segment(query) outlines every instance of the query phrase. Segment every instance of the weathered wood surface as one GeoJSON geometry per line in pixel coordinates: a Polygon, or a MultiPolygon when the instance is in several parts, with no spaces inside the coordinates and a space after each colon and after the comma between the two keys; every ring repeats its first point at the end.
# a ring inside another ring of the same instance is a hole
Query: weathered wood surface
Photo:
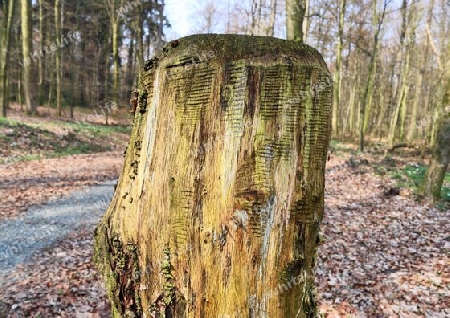
{"type": "Polygon", "coordinates": [[[139,88],[133,131],[126,153],[124,166],[113,200],[95,234],[95,260],[105,278],[115,317],[311,317],[317,313],[313,274],[319,226],[324,209],[324,174],[331,119],[332,84],[328,70],[320,54],[309,46],[273,38],[235,35],[195,35],[169,43],[164,50],[146,64],[139,88]]]}

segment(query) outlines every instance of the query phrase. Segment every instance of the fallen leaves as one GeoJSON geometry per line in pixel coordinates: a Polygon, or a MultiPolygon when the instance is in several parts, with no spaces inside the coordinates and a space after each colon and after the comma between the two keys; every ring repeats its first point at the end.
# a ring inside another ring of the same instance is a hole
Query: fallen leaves
{"type": "Polygon", "coordinates": [[[26,210],[29,206],[44,203],[50,199],[62,196],[86,186],[97,184],[103,181],[108,180],[116,179],[123,164],[123,155],[118,151],[95,154],[87,154],[73,155],[61,158],[47,159],[43,159],[38,161],[20,162],[9,165],[0,165],[0,220],[7,218],[15,217],[26,210]]]}
{"type": "MultiPolygon", "coordinates": [[[[110,317],[110,310],[103,284],[97,271],[93,265],[92,258],[92,239],[93,227],[81,229],[75,232],[42,251],[38,251],[33,255],[32,262],[20,267],[13,273],[0,279],[3,287],[0,291],[0,297],[9,309],[8,317],[110,317]]],[[[0,314],[2,305],[0,301],[0,314]]]]}
{"type": "MultiPolygon", "coordinates": [[[[408,195],[385,196],[384,191],[395,186],[388,176],[376,176],[369,166],[373,159],[355,161],[345,164],[345,158],[333,159],[328,162],[329,167],[326,179],[326,210],[322,228],[324,239],[319,249],[316,280],[319,293],[320,309],[328,317],[450,317],[450,272],[449,268],[450,228],[448,220],[449,212],[422,205],[408,195]]],[[[109,307],[101,277],[92,264],[92,228],[84,228],[55,243],[50,248],[34,253],[33,262],[17,268],[15,272],[2,279],[0,294],[0,318],[5,310],[9,311],[8,317],[81,317],[86,318],[109,317],[109,307]]],[[[93,157],[76,157],[74,164],[82,166],[78,172],[100,169],[101,164],[111,167],[115,166],[115,158],[104,158],[97,155],[93,157]],[[109,165],[103,160],[110,160],[109,165]]],[[[71,175],[65,167],[70,165],[68,161],[51,169],[45,170],[50,176],[71,175]]],[[[47,186],[58,193],[59,189],[51,185],[66,183],[68,190],[88,183],[61,182],[56,176],[47,186]]],[[[14,173],[26,175],[30,180],[42,170],[35,167],[21,173],[18,168],[14,173]]],[[[28,198],[25,194],[17,194],[14,198],[21,204],[28,198]]],[[[35,188],[36,194],[45,199],[47,189],[35,188]]],[[[117,162],[123,161],[119,154],[117,162]]]]}
{"type": "Polygon", "coordinates": [[[356,165],[349,165],[338,171],[332,170],[327,174],[325,219],[321,227],[326,239],[324,244],[320,246],[317,276],[322,311],[331,315],[344,315],[350,313],[366,316],[385,317],[446,317],[450,316],[450,270],[443,265],[450,263],[448,253],[445,249],[446,237],[449,232],[448,212],[422,205],[410,198],[402,195],[386,196],[383,188],[394,188],[389,178],[381,178],[370,172],[360,174],[356,165]]]}

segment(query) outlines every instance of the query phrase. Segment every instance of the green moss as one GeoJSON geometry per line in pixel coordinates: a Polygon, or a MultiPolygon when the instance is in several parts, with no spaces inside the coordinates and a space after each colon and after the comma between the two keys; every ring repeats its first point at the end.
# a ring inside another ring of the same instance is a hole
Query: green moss
{"type": "MultiPolygon", "coordinates": [[[[251,36],[228,34],[198,34],[180,38],[177,47],[166,46],[165,50],[160,52],[151,59],[166,67],[183,66],[187,63],[202,63],[216,60],[221,64],[224,60],[231,61],[236,61],[242,59],[259,57],[266,58],[268,63],[276,63],[270,56],[276,56],[278,60],[286,58],[280,55],[281,51],[284,56],[289,56],[294,59],[299,56],[302,56],[301,60],[295,62],[307,65],[315,64],[326,70],[327,68],[319,52],[310,46],[293,41],[289,41],[272,37],[256,36],[251,36]]],[[[149,68],[150,71],[155,68],[149,68]]]]}
{"type": "Polygon", "coordinates": [[[108,297],[110,299],[113,317],[136,317],[140,315],[142,311],[139,293],[139,284],[140,280],[138,260],[138,249],[136,245],[130,243],[124,247],[118,234],[114,234],[110,240],[107,239],[106,228],[102,223],[95,231],[94,252],[94,262],[105,280],[108,297]],[[128,282],[123,286],[118,282],[128,282]]]}
{"type": "Polygon", "coordinates": [[[163,288],[164,292],[163,301],[166,306],[170,306],[175,297],[175,293],[174,278],[172,272],[172,267],[170,257],[170,250],[171,249],[167,248],[162,252],[164,252],[164,256],[161,267],[161,271],[165,278],[165,282],[163,288]]]}
{"type": "Polygon", "coordinates": [[[114,270],[111,266],[111,256],[110,251],[108,248],[108,242],[106,228],[104,224],[100,223],[95,230],[94,235],[94,262],[102,276],[104,281],[108,297],[111,303],[111,307],[112,317],[117,318],[122,317],[122,316],[119,310],[119,306],[120,302],[118,296],[119,285],[118,282],[118,277],[114,270]]]}
{"type": "MultiPolygon", "coordinates": [[[[391,174],[391,178],[396,180],[396,186],[404,188],[408,188],[412,190],[414,194],[419,195],[422,190],[423,183],[428,169],[428,167],[423,165],[417,164],[409,164],[402,168],[394,170],[391,174]]],[[[447,173],[444,180],[444,184],[441,190],[441,197],[442,201],[450,201],[450,173],[447,173]]]]}

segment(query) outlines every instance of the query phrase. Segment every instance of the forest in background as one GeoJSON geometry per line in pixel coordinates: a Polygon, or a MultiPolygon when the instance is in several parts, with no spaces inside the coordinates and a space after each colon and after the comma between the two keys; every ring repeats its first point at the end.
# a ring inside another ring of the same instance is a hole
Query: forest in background
{"type": "MultiPolygon", "coordinates": [[[[443,99],[448,86],[450,17],[450,4],[445,0],[382,0],[340,0],[335,2],[320,0],[281,1],[277,0],[254,0],[221,2],[207,0],[195,3],[195,14],[191,17],[193,33],[234,33],[286,37],[286,16],[301,15],[301,28],[294,38],[315,47],[323,54],[334,77],[334,100],[333,135],[341,140],[359,141],[362,151],[365,140],[382,141],[384,147],[415,146],[428,147],[433,144],[438,126],[435,121],[450,114],[450,108],[443,99]]],[[[151,1],[102,0],[98,2],[53,0],[1,0],[0,5],[1,32],[0,37],[0,115],[7,116],[7,102],[17,102],[28,114],[35,114],[38,105],[49,105],[56,108],[60,117],[64,108],[68,109],[66,116],[73,117],[73,106],[82,106],[91,109],[116,105],[120,108],[128,107],[129,94],[136,86],[140,66],[167,41],[164,31],[178,21],[169,21],[165,13],[165,0],[151,1]]]]}

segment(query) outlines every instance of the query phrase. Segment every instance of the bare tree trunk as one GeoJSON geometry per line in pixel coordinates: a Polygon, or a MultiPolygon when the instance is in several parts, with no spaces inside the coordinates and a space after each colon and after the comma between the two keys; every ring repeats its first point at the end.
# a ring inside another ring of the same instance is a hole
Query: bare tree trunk
{"type": "Polygon", "coordinates": [[[349,124],[348,129],[351,136],[354,136],[354,128],[355,118],[355,114],[358,104],[357,105],[356,93],[357,89],[355,88],[351,90],[350,95],[349,103],[348,104],[350,109],[349,112],[349,124]]]}
{"type": "Polygon", "coordinates": [[[328,84],[331,78],[321,55],[313,48],[274,38],[237,35],[196,35],[174,42],[146,64],[138,92],[133,94],[131,103],[136,109],[133,131],[127,150],[125,164],[109,209],[95,232],[95,261],[105,279],[114,317],[138,317],[145,313],[149,317],[310,317],[318,315],[313,274],[319,226],[323,216],[324,200],[324,172],[331,125],[332,90],[328,84]],[[190,64],[193,44],[200,53],[195,64],[190,64]]]}
{"type": "MultiPolygon", "coordinates": [[[[57,113],[60,118],[62,115],[62,79],[61,68],[62,70],[61,61],[61,49],[58,47],[55,53],[56,63],[56,70],[55,68],[56,76],[56,99],[57,113]]],[[[55,0],[54,8],[55,22],[55,26],[57,42],[61,40],[61,0],[55,0]]]]}
{"type": "MultiPolygon", "coordinates": [[[[44,8],[44,0],[39,0],[39,48],[40,52],[44,52],[44,48],[45,36],[44,37],[45,29],[44,8]]],[[[39,59],[39,82],[38,101],[39,105],[42,105],[44,100],[44,89],[45,67],[45,57],[39,59]]]]}
{"type": "Polygon", "coordinates": [[[142,12],[139,12],[139,13],[136,30],[138,45],[138,49],[137,55],[138,57],[139,67],[140,71],[143,68],[144,64],[144,45],[143,26],[143,21],[142,12]]]}
{"type": "Polygon", "coordinates": [[[402,27],[400,39],[400,46],[403,53],[402,60],[403,60],[400,77],[400,85],[397,97],[397,102],[394,111],[394,115],[392,118],[388,138],[388,143],[389,147],[392,147],[395,137],[399,119],[400,117],[400,139],[403,138],[406,113],[406,104],[409,91],[409,75],[410,67],[411,49],[413,42],[409,41],[410,28],[407,17],[408,7],[408,0],[403,0],[402,7],[402,27]]]}
{"type": "Polygon", "coordinates": [[[342,83],[342,61],[343,41],[343,37],[344,21],[346,6],[346,0],[340,0],[339,7],[338,36],[337,46],[336,51],[336,60],[334,78],[333,107],[332,130],[334,136],[337,136],[339,133],[339,111],[340,95],[342,83]]]}
{"type": "Polygon", "coordinates": [[[450,118],[445,120],[440,120],[438,132],[433,150],[433,156],[430,162],[427,173],[424,180],[423,189],[423,193],[425,197],[436,203],[441,198],[441,190],[447,168],[450,162],[450,118]]]}
{"type": "Polygon", "coordinates": [[[119,73],[120,69],[119,56],[119,21],[117,18],[116,20],[112,22],[112,45],[114,70],[113,77],[113,100],[118,106],[119,102],[119,73]]]}
{"type": "MultiPolygon", "coordinates": [[[[435,131],[436,131],[435,140],[433,146],[433,156],[430,162],[423,186],[423,194],[428,198],[435,202],[439,200],[441,195],[441,190],[446,171],[450,161],[450,116],[445,112],[450,102],[450,74],[443,69],[442,89],[443,93],[437,108],[438,116],[436,116],[435,131]]],[[[450,50],[450,43],[446,50],[442,53],[447,55],[450,50]]]]}
{"type": "Polygon", "coordinates": [[[3,2],[3,11],[6,15],[0,23],[2,30],[0,34],[0,117],[6,117],[7,113],[7,109],[9,97],[9,89],[8,91],[9,78],[8,74],[10,50],[11,44],[11,31],[12,21],[14,16],[15,4],[15,0],[9,0],[3,2]]]}
{"type": "Polygon", "coordinates": [[[271,0],[270,5],[270,18],[268,27],[266,33],[266,35],[270,36],[274,36],[275,24],[276,17],[277,11],[277,0],[271,0]]]}
{"type": "Polygon", "coordinates": [[[402,142],[405,138],[406,117],[407,111],[408,99],[410,87],[410,83],[411,57],[415,44],[415,40],[412,40],[415,38],[419,20],[417,10],[417,4],[411,4],[410,7],[409,27],[407,33],[409,41],[406,45],[407,54],[405,64],[405,83],[406,85],[403,90],[403,99],[401,104],[400,123],[400,139],[402,142]]]}
{"type": "MultiPolygon", "coordinates": [[[[419,68],[417,71],[417,75],[416,86],[413,103],[411,119],[409,123],[408,132],[406,138],[408,142],[412,141],[415,138],[417,125],[419,102],[426,99],[422,97],[423,91],[423,78],[426,71],[426,67],[429,61],[430,42],[430,38],[431,37],[427,36],[424,53],[420,54],[419,61],[419,68]]],[[[434,0],[431,0],[428,10],[426,24],[426,28],[431,31],[431,26],[432,22],[434,6],[434,0]]]]}
{"type": "Polygon", "coordinates": [[[27,112],[32,115],[36,115],[36,105],[33,99],[33,90],[31,81],[33,56],[32,47],[32,22],[31,15],[32,9],[31,0],[21,0],[21,22],[22,42],[23,64],[23,86],[26,105],[27,112]]]}
{"type": "Polygon", "coordinates": [[[127,92],[131,92],[133,85],[134,74],[135,48],[135,39],[136,37],[133,28],[130,32],[130,42],[128,50],[127,59],[127,63],[125,71],[125,87],[127,92]]]}
{"type": "Polygon", "coordinates": [[[304,17],[302,24],[302,31],[303,43],[306,43],[309,32],[310,24],[310,0],[302,0],[301,2],[305,10],[304,17]]]}
{"type": "Polygon", "coordinates": [[[373,85],[377,62],[376,59],[379,48],[380,42],[380,35],[386,11],[387,0],[384,1],[383,10],[380,17],[378,17],[377,2],[376,0],[372,0],[372,25],[375,30],[374,37],[374,41],[371,53],[370,60],[368,79],[365,86],[363,96],[360,107],[359,130],[359,147],[360,151],[364,151],[364,145],[366,113],[369,109],[370,111],[373,89],[373,85]]]}
{"type": "Polygon", "coordinates": [[[258,22],[257,16],[258,4],[258,0],[252,0],[251,11],[251,26],[250,35],[255,35],[256,31],[256,27],[259,21],[258,22]]]}
{"type": "Polygon", "coordinates": [[[286,8],[287,12],[286,17],[286,39],[291,40],[298,41],[304,43],[306,35],[305,32],[305,17],[309,9],[309,0],[286,0],[286,8]]]}

